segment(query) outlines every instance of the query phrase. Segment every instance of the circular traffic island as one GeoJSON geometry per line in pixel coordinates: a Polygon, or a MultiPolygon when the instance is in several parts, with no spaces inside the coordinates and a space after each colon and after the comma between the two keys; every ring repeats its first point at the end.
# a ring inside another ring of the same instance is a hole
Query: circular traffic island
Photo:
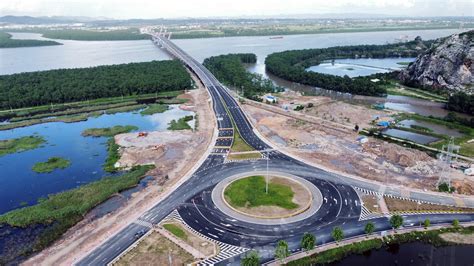
{"type": "Polygon", "coordinates": [[[220,186],[220,190],[222,202],[225,207],[233,212],[250,218],[266,220],[271,219],[283,219],[296,216],[306,211],[312,206],[314,198],[312,192],[301,182],[293,178],[273,175],[268,175],[268,191],[266,181],[267,177],[263,175],[252,175],[232,179],[220,186]]]}

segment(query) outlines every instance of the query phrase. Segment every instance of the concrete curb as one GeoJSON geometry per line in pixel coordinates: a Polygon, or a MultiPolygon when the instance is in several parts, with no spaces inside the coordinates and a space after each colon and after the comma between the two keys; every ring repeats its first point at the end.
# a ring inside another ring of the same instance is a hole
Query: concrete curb
{"type": "Polygon", "coordinates": [[[239,211],[227,204],[224,198],[224,193],[225,187],[235,180],[253,175],[265,175],[266,172],[255,171],[251,172],[247,172],[228,177],[220,182],[213,190],[211,196],[214,203],[217,208],[224,213],[235,219],[250,223],[268,225],[275,225],[291,223],[303,220],[308,218],[316,213],[322,205],[323,201],[322,195],[320,191],[315,185],[303,178],[286,173],[276,172],[269,172],[270,175],[290,179],[299,183],[309,191],[311,196],[311,200],[306,207],[293,214],[279,217],[269,217],[252,215],[239,211]]]}

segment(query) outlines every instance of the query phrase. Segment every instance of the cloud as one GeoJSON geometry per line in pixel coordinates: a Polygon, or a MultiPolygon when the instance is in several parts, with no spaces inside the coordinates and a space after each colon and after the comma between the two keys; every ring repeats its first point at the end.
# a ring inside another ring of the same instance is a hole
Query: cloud
{"type": "Polygon", "coordinates": [[[471,16],[474,6],[474,1],[470,0],[386,0],[263,0],[164,0],[0,0],[0,15],[12,14],[17,15],[32,15],[101,16],[124,18],[192,17],[215,16],[269,15],[283,14],[336,13],[377,13],[397,15],[413,15],[417,14],[426,16],[435,15],[460,15],[470,11],[471,16]],[[446,13],[447,9],[451,14],[446,13]]]}

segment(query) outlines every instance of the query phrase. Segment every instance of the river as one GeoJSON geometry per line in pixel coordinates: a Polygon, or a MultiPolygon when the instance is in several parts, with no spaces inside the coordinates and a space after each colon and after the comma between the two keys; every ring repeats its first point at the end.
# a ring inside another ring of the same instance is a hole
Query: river
{"type": "Polygon", "coordinates": [[[474,245],[464,245],[437,247],[431,245],[420,243],[406,243],[408,244],[392,245],[387,248],[383,248],[367,252],[361,255],[352,255],[339,262],[328,264],[332,266],[348,266],[381,265],[388,266],[397,265],[406,266],[404,265],[417,266],[433,265],[442,266],[472,266],[474,263],[474,258],[473,254],[474,250],[474,245]]]}

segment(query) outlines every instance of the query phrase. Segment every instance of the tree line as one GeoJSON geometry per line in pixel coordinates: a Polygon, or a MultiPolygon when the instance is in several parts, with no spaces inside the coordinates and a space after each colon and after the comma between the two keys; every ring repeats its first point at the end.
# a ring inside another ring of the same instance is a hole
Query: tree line
{"type": "Polygon", "coordinates": [[[269,55],[265,60],[266,70],[279,77],[290,81],[331,90],[354,94],[367,95],[382,96],[386,94],[386,89],[382,86],[371,81],[366,77],[359,77],[351,78],[347,76],[342,77],[338,76],[308,71],[306,69],[311,66],[317,65],[324,61],[336,59],[359,58],[378,58],[401,57],[416,57],[427,47],[431,45],[432,41],[423,41],[418,36],[414,41],[403,43],[380,45],[339,46],[321,49],[314,49],[294,50],[274,53],[269,55]]]}
{"type": "Polygon", "coordinates": [[[44,46],[57,45],[61,45],[61,43],[55,42],[55,41],[43,40],[32,40],[14,39],[10,38],[13,36],[11,34],[4,32],[0,32],[0,48],[10,48],[25,47],[44,46]]]}
{"type": "Polygon", "coordinates": [[[270,92],[281,91],[282,89],[274,85],[272,81],[263,77],[262,75],[248,72],[243,65],[245,63],[256,63],[257,59],[256,54],[246,53],[241,54],[231,54],[215,56],[205,59],[203,64],[217,79],[225,84],[234,88],[239,91],[243,91],[243,97],[259,101],[263,101],[260,97],[262,94],[270,92]]]}
{"type": "Polygon", "coordinates": [[[96,99],[107,97],[116,97],[179,90],[190,88],[192,83],[191,77],[180,62],[168,60],[126,64],[73,69],[64,69],[6,75],[0,76],[0,109],[20,108],[44,105],[55,103],[63,103],[96,99]]]}
{"type": "Polygon", "coordinates": [[[453,94],[449,96],[447,105],[447,109],[450,110],[458,112],[466,113],[470,115],[474,115],[474,95],[472,94],[467,94],[462,92],[458,92],[453,94]]]}

